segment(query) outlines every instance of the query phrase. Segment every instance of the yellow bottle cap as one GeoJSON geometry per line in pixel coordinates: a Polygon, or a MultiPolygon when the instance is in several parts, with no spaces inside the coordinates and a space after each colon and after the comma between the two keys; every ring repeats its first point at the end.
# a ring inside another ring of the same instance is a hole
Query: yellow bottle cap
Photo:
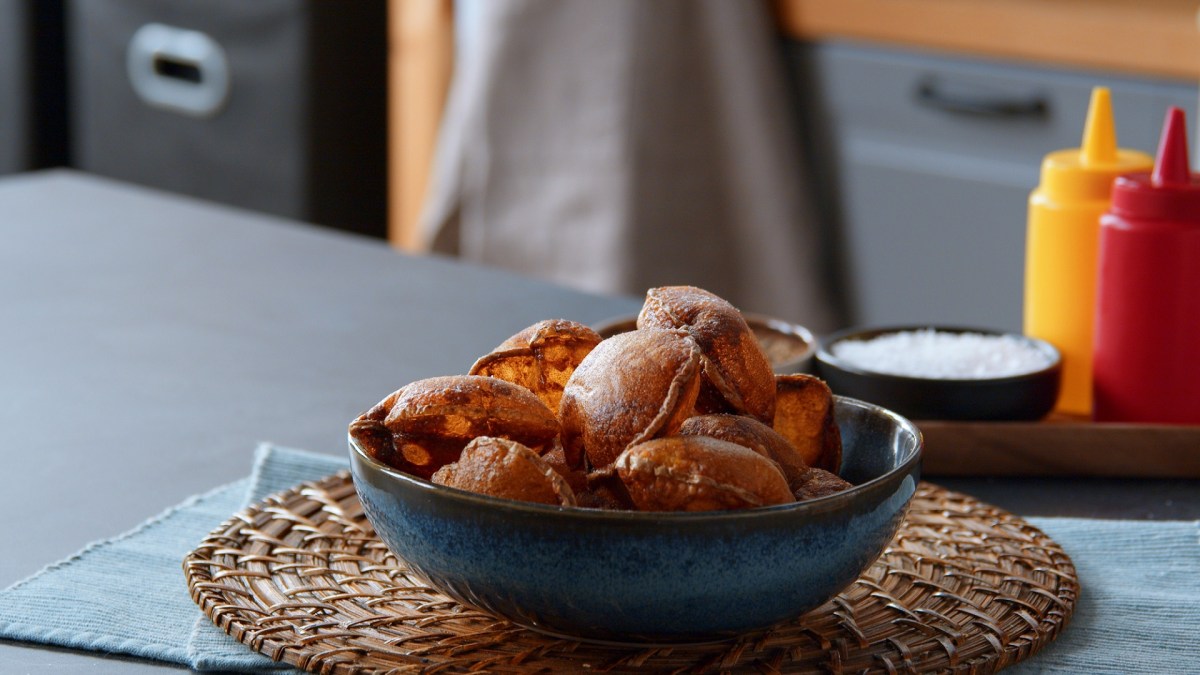
{"type": "Polygon", "coordinates": [[[1118,175],[1149,170],[1153,167],[1153,158],[1144,152],[1118,148],[1109,90],[1105,87],[1095,87],[1092,91],[1081,147],[1056,151],[1047,155],[1042,162],[1040,188],[1053,201],[1109,200],[1113,181],[1118,175]]]}

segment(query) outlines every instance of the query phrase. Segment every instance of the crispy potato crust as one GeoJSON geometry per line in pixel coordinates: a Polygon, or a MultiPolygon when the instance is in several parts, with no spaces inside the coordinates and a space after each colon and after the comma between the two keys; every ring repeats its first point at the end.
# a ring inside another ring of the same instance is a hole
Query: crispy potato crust
{"type": "Polygon", "coordinates": [[[809,467],[791,443],[772,428],[749,416],[725,414],[711,414],[692,417],[685,421],[680,430],[681,435],[706,436],[734,443],[751,449],[776,462],[792,490],[799,486],[809,467]]]}
{"type": "Polygon", "coordinates": [[[707,291],[689,286],[672,286],[649,289],[637,321],[638,329],[653,327],[683,329],[695,339],[703,355],[702,365],[703,383],[696,408],[700,414],[725,412],[749,415],[767,424],[773,423],[775,404],[775,391],[771,383],[773,370],[756,337],[738,310],[725,300],[707,291]]]}
{"type": "Polygon", "coordinates": [[[834,415],[834,404],[832,394],[827,384],[817,377],[801,374],[776,376],[777,404],[774,428],[795,447],[806,465],[835,473],[841,469],[841,437],[834,415]]]}
{"type": "Polygon", "coordinates": [[[522,444],[507,439],[487,437],[478,437],[466,445],[457,461],[443,466],[432,475],[432,482],[439,484],[502,498],[553,505],[572,506],[576,504],[574,492],[566,480],[535,452],[522,444]]]}
{"type": "Polygon", "coordinates": [[[477,360],[468,374],[495,377],[527,388],[540,398],[552,412],[557,413],[565,385],[577,366],[601,341],[601,336],[589,327],[570,320],[545,320],[532,325],[506,340],[490,353],[477,360]]]}
{"type": "Polygon", "coordinates": [[[350,433],[370,455],[380,462],[427,479],[439,468],[457,459],[464,446],[473,439],[482,436],[509,438],[539,452],[552,448],[560,429],[556,417],[537,397],[525,388],[491,377],[461,375],[437,377],[416,381],[394,392],[350,424],[350,433]]]}
{"type": "Polygon", "coordinates": [[[563,446],[568,464],[579,468],[585,456],[593,469],[607,468],[628,446],[650,439],[675,433],[693,410],[699,387],[700,352],[695,342],[683,331],[652,329],[627,332],[602,341],[583,361],[566,384],[559,410],[563,446]]]}
{"type": "Polygon", "coordinates": [[[615,467],[631,498],[641,511],[699,511],[738,509],[794,502],[794,498],[782,474],[774,462],[752,450],[737,444],[703,436],[674,436],[652,440],[632,446],[617,459],[615,467]]]}

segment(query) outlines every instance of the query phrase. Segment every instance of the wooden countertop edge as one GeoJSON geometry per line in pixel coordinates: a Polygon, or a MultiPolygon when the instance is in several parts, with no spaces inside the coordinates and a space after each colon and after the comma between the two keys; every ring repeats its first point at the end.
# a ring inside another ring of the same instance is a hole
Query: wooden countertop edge
{"type": "Polygon", "coordinates": [[[954,52],[969,56],[1006,58],[1044,64],[1098,69],[1137,75],[1200,80],[1200,31],[1195,0],[1053,0],[774,0],[778,21],[787,37],[809,40],[833,38],[860,39],[887,44],[954,52]]]}

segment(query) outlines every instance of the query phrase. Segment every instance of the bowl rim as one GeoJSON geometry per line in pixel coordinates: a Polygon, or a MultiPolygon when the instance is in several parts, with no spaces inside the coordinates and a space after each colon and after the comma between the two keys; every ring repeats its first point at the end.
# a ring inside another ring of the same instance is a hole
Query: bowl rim
{"type": "Polygon", "coordinates": [[[955,386],[992,385],[1018,383],[1028,380],[1035,380],[1061,370],[1062,364],[1062,353],[1051,343],[1042,339],[1016,332],[987,328],[929,323],[870,327],[853,327],[837,331],[823,337],[815,358],[820,366],[831,366],[852,375],[901,384],[921,384],[942,383],[955,386]],[[883,372],[860,367],[834,355],[831,350],[837,343],[849,340],[865,340],[892,333],[919,331],[930,330],[949,333],[976,333],[984,335],[1012,337],[1032,346],[1050,357],[1051,361],[1047,366],[1034,370],[1001,377],[976,378],[966,377],[924,377],[883,372]]]}
{"type": "Polygon", "coordinates": [[[806,349],[798,356],[776,365],[782,367],[804,362],[813,359],[821,346],[821,340],[814,332],[804,325],[787,321],[766,315],[744,312],[743,316],[748,324],[757,323],[769,329],[785,335],[797,337],[806,342],[806,349]]]}
{"type": "Polygon", "coordinates": [[[898,426],[910,432],[916,439],[915,449],[896,466],[881,475],[837,493],[804,501],[745,509],[692,512],[652,511],[629,511],[582,507],[558,506],[500,498],[442,485],[398,470],[377,461],[365,452],[352,436],[347,435],[350,450],[355,459],[391,479],[427,494],[494,509],[545,516],[554,515],[588,520],[649,523],[660,522],[666,524],[708,522],[735,523],[739,521],[792,513],[816,515],[841,511],[868,494],[883,490],[889,484],[909,474],[922,460],[924,449],[923,434],[912,421],[887,408],[854,398],[834,395],[836,401],[849,405],[870,410],[889,418],[898,426]]]}

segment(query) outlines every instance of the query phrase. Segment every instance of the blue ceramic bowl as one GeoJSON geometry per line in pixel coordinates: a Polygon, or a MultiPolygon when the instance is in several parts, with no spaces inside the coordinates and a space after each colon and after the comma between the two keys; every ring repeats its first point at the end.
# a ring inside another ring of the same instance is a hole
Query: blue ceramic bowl
{"type": "Polygon", "coordinates": [[[680,643],[718,640],[793,619],[819,606],[853,582],[880,554],[895,533],[918,483],[922,438],[913,423],[885,409],[853,399],[839,398],[835,407],[844,445],[841,475],[856,486],[839,494],[806,502],[744,510],[695,513],[630,512],[558,507],[503,500],[437,485],[376,463],[350,440],[351,471],[367,517],[388,548],[432,584],[454,598],[538,631],[591,641],[627,643],[680,643]]]}

